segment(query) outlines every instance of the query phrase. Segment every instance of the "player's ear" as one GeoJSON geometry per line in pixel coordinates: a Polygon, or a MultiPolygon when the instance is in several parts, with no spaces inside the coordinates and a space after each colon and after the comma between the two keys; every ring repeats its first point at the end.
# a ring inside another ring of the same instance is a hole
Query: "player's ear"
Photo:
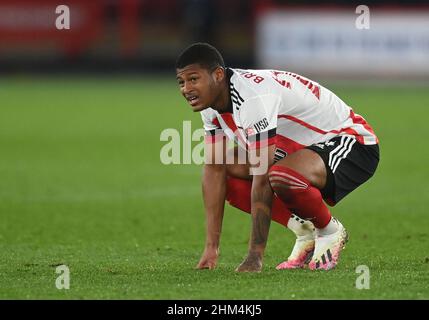
{"type": "Polygon", "coordinates": [[[225,76],[225,72],[224,68],[223,68],[219,66],[213,72],[214,78],[217,83],[219,83],[223,81],[225,76]]]}

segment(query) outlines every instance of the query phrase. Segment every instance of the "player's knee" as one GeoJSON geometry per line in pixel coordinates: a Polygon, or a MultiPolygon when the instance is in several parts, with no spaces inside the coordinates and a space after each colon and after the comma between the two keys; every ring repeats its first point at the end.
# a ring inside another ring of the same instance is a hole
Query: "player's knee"
{"type": "Polygon", "coordinates": [[[268,175],[271,187],[276,194],[280,194],[284,197],[294,197],[295,192],[306,190],[309,186],[308,180],[293,170],[287,167],[283,166],[273,165],[269,170],[268,175]]]}
{"type": "Polygon", "coordinates": [[[249,172],[249,165],[247,162],[245,157],[240,156],[240,152],[238,146],[227,151],[226,161],[225,163],[227,175],[230,177],[248,180],[252,179],[249,172]]]}
{"type": "Polygon", "coordinates": [[[282,173],[279,169],[279,166],[274,165],[269,169],[268,174],[268,176],[271,187],[276,194],[280,194],[280,193],[284,194],[286,193],[287,194],[290,189],[288,184],[286,182],[285,184],[285,179],[282,173]]]}

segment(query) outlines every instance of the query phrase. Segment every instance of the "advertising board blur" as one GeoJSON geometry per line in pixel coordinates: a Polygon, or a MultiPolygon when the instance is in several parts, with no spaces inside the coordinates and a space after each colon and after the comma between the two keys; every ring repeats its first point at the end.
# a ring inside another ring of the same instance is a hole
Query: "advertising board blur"
{"type": "Polygon", "coordinates": [[[259,67],[284,69],[315,74],[355,76],[408,76],[429,77],[429,10],[369,10],[368,22],[368,29],[360,28],[356,21],[361,17],[353,10],[320,10],[270,9],[259,13],[256,23],[256,60],[259,67]]]}

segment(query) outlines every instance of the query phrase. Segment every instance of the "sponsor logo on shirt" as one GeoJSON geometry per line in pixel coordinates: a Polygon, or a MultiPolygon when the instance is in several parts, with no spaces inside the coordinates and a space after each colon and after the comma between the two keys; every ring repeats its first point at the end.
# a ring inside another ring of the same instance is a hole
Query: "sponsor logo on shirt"
{"type": "Polygon", "coordinates": [[[258,122],[253,126],[256,131],[257,132],[259,133],[260,132],[267,128],[269,124],[267,118],[264,118],[258,122]]]}

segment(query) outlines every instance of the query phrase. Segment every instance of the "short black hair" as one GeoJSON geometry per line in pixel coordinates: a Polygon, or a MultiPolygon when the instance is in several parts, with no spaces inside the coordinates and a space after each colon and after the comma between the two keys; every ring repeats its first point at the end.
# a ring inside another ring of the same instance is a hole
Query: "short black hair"
{"type": "Polygon", "coordinates": [[[213,46],[207,43],[194,43],[186,48],[178,57],[175,64],[176,69],[180,69],[185,67],[191,64],[198,64],[207,69],[212,70],[218,67],[222,67],[225,68],[225,66],[223,58],[219,51],[213,46]]]}

